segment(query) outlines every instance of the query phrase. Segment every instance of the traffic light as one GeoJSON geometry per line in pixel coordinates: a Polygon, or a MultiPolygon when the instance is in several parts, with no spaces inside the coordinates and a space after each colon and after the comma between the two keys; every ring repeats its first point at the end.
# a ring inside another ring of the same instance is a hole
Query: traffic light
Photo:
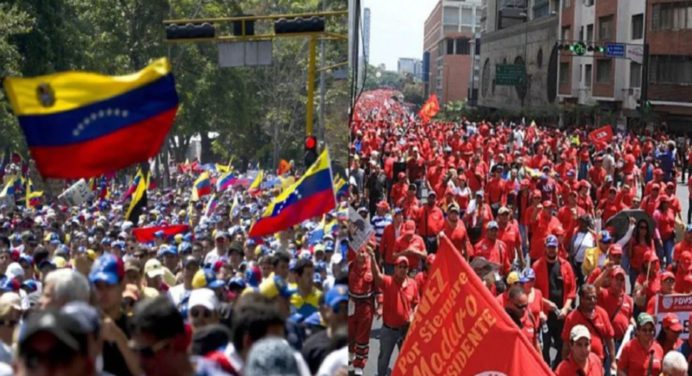
{"type": "Polygon", "coordinates": [[[215,38],[215,29],[213,25],[207,22],[203,23],[171,24],[166,26],[166,39],[170,40],[183,39],[215,38]]]}
{"type": "Polygon", "coordinates": [[[306,168],[310,168],[309,167],[316,162],[318,156],[317,151],[317,141],[316,137],[312,136],[307,136],[305,140],[305,149],[304,160],[306,168]]]}
{"type": "Polygon", "coordinates": [[[587,47],[585,43],[580,41],[573,43],[570,47],[570,51],[579,56],[583,56],[585,54],[587,47]]]}
{"type": "Polygon", "coordinates": [[[602,46],[594,45],[589,45],[587,49],[589,52],[604,53],[606,52],[606,48],[602,46]]]}
{"type": "Polygon", "coordinates": [[[303,17],[290,18],[282,18],[276,21],[274,25],[276,35],[277,34],[296,33],[319,32],[323,32],[325,29],[325,19],[322,17],[314,17],[302,18],[303,17]]]}

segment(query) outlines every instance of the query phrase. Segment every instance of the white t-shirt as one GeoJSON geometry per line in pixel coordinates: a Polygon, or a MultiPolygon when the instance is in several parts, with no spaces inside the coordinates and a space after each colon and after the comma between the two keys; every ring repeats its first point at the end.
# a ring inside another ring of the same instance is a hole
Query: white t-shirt
{"type": "Polygon", "coordinates": [[[321,364],[317,373],[317,376],[330,376],[336,374],[337,371],[343,368],[348,368],[348,348],[349,347],[345,346],[328,354],[321,364]]]}
{"type": "Polygon", "coordinates": [[[574,237],[572,245],[575,253],[575,261],[581,263],[585,260],[584,259],[586,249],[592,248],[596,246],[595,240],[590,232],[583,233],[579,231],[574,237]]]}

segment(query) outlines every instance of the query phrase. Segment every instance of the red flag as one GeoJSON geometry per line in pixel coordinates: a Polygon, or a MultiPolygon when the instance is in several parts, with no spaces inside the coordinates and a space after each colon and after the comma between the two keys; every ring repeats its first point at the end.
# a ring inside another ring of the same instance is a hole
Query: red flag
{"type": "Polygon", "coordinates": [[[597,150],[602,150],[612,141],[613,137],[613,131],[611,125],[606,125],[589,133],[588,137],[589,141],[593,143],[596,146],[597,150]]]}
{"type": "Polygon", "coordinates": [[[414,375],[476,375],[480,374],[533,375],[553,375],[550,370],[528,339],[524,336],[448,239],[443,237],[424,290],[422,299],[397,360],[392,376],[414,375]]]}
{"type": "Polygon", "coordinates": [[[277,175],[282,175],[290,171],[291,166],[289,162],[283,159],[281,159],[277,171],[277,175]]]}
{"type": "Polygon", "coordinates": [[[440,108],[438,100],[435,94],[432,94],[424,104],[419,112],[419,117],[425,121],[423,122],[428,122],[438,113],[440,108]]]}
{"type": "Polygon", "coordinates": [[[154,234],[158,231],[163,231],[166,238],[172,236],[189,231],[189,225],[172,225],[170,226],[157,226],[138,228],[133,229],[133,234],[138,242],[144,243],[149,242],[154,240],[154,234]]]}

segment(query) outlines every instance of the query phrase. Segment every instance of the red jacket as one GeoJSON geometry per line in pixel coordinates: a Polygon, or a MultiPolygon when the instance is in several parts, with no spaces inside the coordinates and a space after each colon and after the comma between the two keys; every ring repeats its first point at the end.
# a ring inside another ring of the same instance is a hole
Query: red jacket
{"type": "MultiPolygon", "coordinates": [[[[561,274],[563,278],[563,298],[562,305],[564,305],[568,299],[574,299],[576,296],[576,279],[571,266],[568,261],[563,258],[558,257],[558,261],[560,265],[561,274]]],[[[536,278],[534,287],[540,290],[545,298],[549,298],[549,278],[546,257],[542,257],[532,264],[536,275],[536,278]]]]}

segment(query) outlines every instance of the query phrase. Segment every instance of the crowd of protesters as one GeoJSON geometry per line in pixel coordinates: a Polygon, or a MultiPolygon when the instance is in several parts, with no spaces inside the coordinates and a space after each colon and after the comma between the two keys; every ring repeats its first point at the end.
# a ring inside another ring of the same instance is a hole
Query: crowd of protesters
{"type": "Polygon", "coordinates": [[[590,137],[591,128],[556,129],[522,121],[422,121],[407,110],[390,90],[379,90],[363,94],[351,125],[349,184],[350,203],[374,227],[375,241],[359,250],[351,264],[349,328],[354,370],[361,375],[368,361],[376,362],[377,376],[388,375],[394,349],[401,345],[423,292],[429,266],[434,262],[440,237],[448,237],[509,315],[557,375],[687,375],[692,353],[692,337],[680,338],[690,329],[671,313],[657,326],[654,309],[658,294],[692,294],[692,228],[676,194],[678,184],[692,185],[692,178],[682,180],[689,158],[665,133],[619,132],[605,139],[590,137]],[[382,326],[378,328],[379,354],[368,353],[374,318],[382,318],[382,326]]]}
{"type": "MultiPolygon", "coordinates": [[[[222,192],[215,192],[218,206],[209,208],[207,197],[191,201],[192,186],[202,168],[195,168],[172,172],[173,186],[166,188],[149,187],[147,207],[139,218],[126,220],[129,199],[123,199],[130,186],[113,180],[106,183],[108,194],[73,207],[55,199],[27,209],[22,192],[16,192],[0,209],[0,375],[246,375],[346,375],[348,362],[347,329],[347,276],[348,218],[345,201],[333,212],[265,238],[249,238],[247,231],[281,189],[280,184],[249,191],[248,184],[236,184],[222,192]],[[156,226],[163,228],[178,224],[189,225],[188,231],[168,236],[162,229],[149,241],[140,241],[134,234],[137,228],[156,226]]],[[[6,175],[21,173],[21,165],[7,165],[6,175]]],[[[294,173],[290,172],[281,178],[269,175],[266,180],[281,181],[294,173]]]]}

